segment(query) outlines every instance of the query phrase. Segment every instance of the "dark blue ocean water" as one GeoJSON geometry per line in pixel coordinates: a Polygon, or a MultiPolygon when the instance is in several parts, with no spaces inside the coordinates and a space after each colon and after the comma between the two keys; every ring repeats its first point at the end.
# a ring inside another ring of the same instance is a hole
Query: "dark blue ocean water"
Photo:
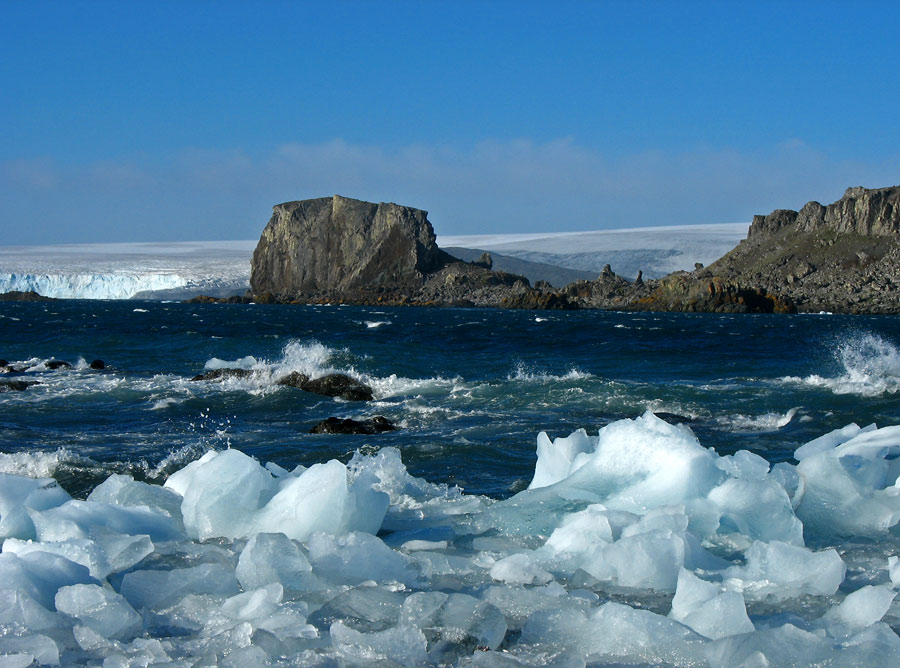
{"type": "Polygon", "coordinates": [[[210,448],[232,447],[287,468],[338,458],[346,463],[354,451],[396,445],[413,475],[461,486],[466,492],[506,497],[526,486],[534,471],[536,434],[546,430],[554,438],[584,427],[590,434],[611,421],[652,410],[686,418],[702,444],[724,454],[748,448],[773,462],[788,459],[798,445],[848,423],[900,424],[900,318],[823,315],[794,316],[510,311],[494,310],[62,301],[0,304],[0,357],[32,369],[16,377],[41,381],[26,391],[0,393],[0,449],[3,470],[55,476],[71,493],[82,496],[111,472],[127,472],[139,479],[160,480],[210,448]],[[293,369],[314,375],[331,370],[355,375],[374,387],[375,402],[350,403],[275,385],[273,379],[293,369]],[[397,431],[374,436],[311,435],[307,431],[324,417],[365,417],[382,414],[399,426],[397,431]],[[257,369],[251,379],[190,383],[189,378],[216,364],[257,369]],[[76,369],[48,371],[40,363],[50,358],[72,362],[76,369]],[[100,358],[109,366],[94,372],[83,363],[100,358]]]}

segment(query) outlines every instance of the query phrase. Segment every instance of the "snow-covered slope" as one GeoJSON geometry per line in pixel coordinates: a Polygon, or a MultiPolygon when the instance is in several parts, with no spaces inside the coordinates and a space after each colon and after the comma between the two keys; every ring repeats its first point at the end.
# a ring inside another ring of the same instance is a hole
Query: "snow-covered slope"
{"type": "MultiPolygon", "coordinates": [[[[223,296],[243,293],[249,288],[250,260],[256,241],[242,241],[55,245],[18,247],[0,247],[0,292],[33,290],[45,296],[76,299],[183,298],[204,294],[223,296]]],[[[695,262],[710,263],[732,248],[747,235],[748,223],[625,229],[588,232],[511,235],[439,236],[439,246],[485,249],[524,260],[597,273],[608,263],[618,274],[631,278],[641,269],[646,277],[657,277],[678,269],[693,269],[695,262]]]]}
{"type": "Polygon", "coordinates": [[[630,279],[641,269],[645,277],[656,278],[678,270],[692,270],[696,262],[710,264],[730,250],[746,237],[750,223],[726,223],[720,224],[621,229],[584,232],[493,235],[438,236],[438,244],[443,247],[455,246],[489,250],[530,261],[599,273],[607,263],[615,272],[630,279]]]}

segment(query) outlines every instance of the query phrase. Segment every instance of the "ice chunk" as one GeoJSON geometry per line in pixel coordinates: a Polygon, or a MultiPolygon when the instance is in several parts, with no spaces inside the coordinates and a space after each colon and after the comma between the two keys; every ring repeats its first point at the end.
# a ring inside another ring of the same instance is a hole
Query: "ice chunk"
{"type": "Polygon", "coordinates": [[[889,585],[869,586],[861,588],[849,594],[839,605],[832,608],[826,613],[822,620],[826,625],[831,635],[840,636],[855,633],[881,620],[888,610],[896,595],[889,585]]]}
{"type": "Polygon", "coordinates": [[[162,514],[174,520],[178,526],[182,527],[181,509],[182,499],[179,494],[163,486],[150,484],[134,480],[130,475],[113,474],[102,483],[93,489],[87,500],[94,502],[103,503],[125,507],[145,507],[162,514]]]}
{"type": "Polygon", "coordinates": [[[122,594],[134,608],[139,610],[145,607],[153,609],[165,607],[190,594],[211,594],[230,596],[238,593],[238,583],[232,570],[221,564],[202,564],[195,567],[166,570],[139,570],[130,572],[124,575],[120,590],[122,594]]]}
{"type": "Polygon", "coordinates": [[[679,573],[676,591],[669,616],[684,624],[703,636],[715,639],[743,633],[749,633],[755,630],[747,614],[743,597],[739,592],[725,591],[718,585],[702,580],[687,570],[683,570],[679,573]]]}
{"type": "Polygon", "coordinates": [[[796,545],[803,545],[803,526],[794,513],[790,498],[784,488],[773,480],[729,478],[709,492],[708,499],[714,503],[721,514],[719,533],[737,532],[752,539],[768,541],[775,540],[796,545]]]}
{"type": "Polygon", "coordinates": [[[541,644],[577,652],[584,656],[590,655],[595,663],[636,663],[642,665],[705,665],[704,638],[679,622],[646,610],[636,610],[626,605],[610,602],[588,615],[569,610],[538,611],[530,618],[523,629],[521,639],[524,643],[541,644]]]}
{"type": "Polygon", "coordinates": [[[30,633],[19,636],[6,635],[0,639],[0,666],[5,666],[19,665],[23,667],[32,666],[35,662],[40,665],[60,665],[59,648],[52,638],[42,634],[30,633]],[[19,659],[22,663],[16,663],[19,659]]]}
{"type": "Polygon", "coordinates": [[[89,539],[70,539],[66,541],[54,542],[45,542],[23,541],[9,537],[3,544],[3,552],[16,554],[20,556],[31,553],[38,552],[57,554],[71,561],[86,567],[94,578],[103,579],[112,571],[104,551],[93,541],[89,539]]]}
{"type": "Polygon", "coordinates": [[[71,498],[52,478],[33,478],[0,472],[0,517],[4,516],[16,507],[23,506],[36,510],[44,510],[61,505],[71,498]]]}
{"type": "Polygon", "coordinates": [[[755,454],[745,450],[741,450],[732,455],[723,456],[716,460],[716,465],[732,477],[750,480],[764,480],[769,471],[769,463],[763,458],[755,454]]]}
{"type": "Polygon", "coordinates": [[[244,590],[255,589],[271,583],[281,583],[285,588],[301,591],[305,591],[313,587],[318,579],[311,575],[312,567],[306,557],[295,542],[280,533],[259,533],[252,537],[241,552],[236,569],[236,576],[244,590]]]}
{"type": "Polygon", "coordinates": [[[70,538],[89,538],[99,528],[127,535],[148,535],[152,541],[167,541],[184,537],[178,525],[171,518],[144,507],[128,508],[102,503],[71,500],[62,505],[43,511],[31,511],[38,539],[42,541],[64,541],[70,538]]]}
{"type": "MultiPolygon", "coordinates": [[[[25,589],[0,588],[0,625],[7,626],[15,625],[35,631],[40,631],[52,629],[60,625],[56,614],[37,602],[33,596],[25,589]]],[[[8,575],[10,571],[0,567],[0,577],[8,575]]],[[[7,582],[7,586],[13,582],[7,582]]]]}
{"type": "Polygon", "coordinates": [[[576,455],[570,475],[551,488],[558,494],[571,498],[595,498],[610,508],[642,513],[654,507],[682,503],[687,499],[703,496],[726,475],[715,465],[715,454],[701,446],[688,427],[671,425],[647,411],[641,418],[614,422],[600,429],[593,452],[576,455]]]}
{"type": "Polygon", "coordinates": [[[849,440],[862,432],[872,431],[877,427],[873,424],[868,426],[863,430],[856,423],[852,423],[842,428],[834,430],[807,443],[795,450],[794,457],[797,461],[801,461],[813,455],[828,451],[849,440]]]}
{"type": "Polygon", "coordinates": [[[624,537],[603,549],[602,558],[594,563],[585,564],[585,570],[598,579],[611,581],[621,586],[669,591],[674,591],[679,571],[684,566],[685,552],[685,543],[683,535],[667,529],[659,529],[624,537]]]}
{"type": "MultiPolygon", "coordinates": [[[[591,453],[596,447],[595,439],[590,438],[584,429],[580,429],[565,437],[556,438],[551,442],[546,432],[539,432],[537,439],[537,461],[533,478],[528,489],[533,489],[554,484],[568,477],[577,466],[574,463],[578,455],[591,453]]],[[[580,459],[579,464],[584,462],[580,459]]]]}
{"type": "Polygon", "coordinates": [[[85,566],[73,562],[61,556],[42,551],[36,551],[21,555],[5,552],[0,555],[0,588],[22,590],[32,598],[49,610],[55,610],[54,599],[59,588],[66,585],[96,583],[85,566]]]}
{"type": "Polygon", "coordinates": [[[57,610],[77,619],[81,623],[107,638],[121,638],[134,635],[140,629],[141,617],[121,595],[111,590],[90,583],[61,587],[54,598],[57,610]]]}
{"type": "Polygon", "coordinates": [[[236,450],[228,450],[221,452],[211,452],[171,476],[165,485],[183,496],[181,508],[185,527],[191,536],[202,540],[217,536],[229,538],[247,537],[259,532],[280,532],[294,539],[304,541],[316,531],[338,534],[353,530],[374,532],[379,529],[388,505],[388,495],[372,489],[377,480],[372,474],[357,476],[349,485],[346,466],[335,460],[277,478],[250,457],[236,450]]]}
{"type": "Polygon", "coordinates": [[[360,477],[348,488],[346,467],[335,459],[323,464],[313,465],[283,487],[260,512],[255,527],[257,531],[272,532],[281,531],[291,538],[305,542],[316,530],[334,534],[355,530],[374,532],[380,527],[388,506],[388,496],[371,488],[377,479],[370,475],[360,477]]]}
{"type": "Polygon", "coordinates": [[[250,590],[227,599],[219,609],[222,613],[236,620],[247,621],[257,620],[271,615],[278,609],[278,605],[282,600],[284,591],[281,583],[272,583],[256,589],[250,590]]]}
{"type": "Polygon", "coordinates": [[[900,559],[896,556],[892,556],[888,558],[888,566],[889,576],[894,587],[900,586],[900,559]]]}
{"type": "Polygon", "coordinates": [[[772,597],[782,599],[805,594],[825,596],[834,595],[844,578],[846,566],[834,548],[818,552],[802,547],[775,541],[767,543],[755,541],[746,552],[746,566],[731,566],[724,573],[730,587],[754,598],[772,597]]]}
{"type": "Polygon", "coordinates": [[[896,485],[900,460],[895,458],[889,461],[885,458],[900,449],[900,429],[888,428],[862,432],[835,448],[809,455],[799,463],[797,469],[805,483],[805,492],[795,511],[808,532],[824,536],[842,535],[875,536],[882,534],[900,521],[900,489],[896,485]]]}
{"type": "Polygon", "coordinates": [[[499,560],[490,568],[490,574],[493,579],[511,584],[546,584],[553,580],[553,576],[539,565],[539,560],[534,553],[524,552],[519,552],[499,560]]]}
{"type": "Polygon", "coordinates": [[[211,452],[169,477],[165,486],[183,495],[181,510],[185,528],[192,537],[204,540],[214,537],[237,538],[253,533],[253,522],[256,513],[275,493],[277,488],[272,475],[250,457],[237,450],[231,449],[220,452],[211,452]]]}
{"type": "Polygon", "coordinates": [[[360,633],[338,622],[331,624],[330,633],[334,646],[354,663],[387,661],[411,668],[427,664],[426,638],[420,629],[410,626],[397,626],[383,631],[372,633],[360,633]]]}
{"type": "Polygon", "coordinates": [[[31,539],[36,537],[34,525],[28,510],[42,511],[60,505],[72,498],[51,478],[30,478],[12,474],[0,473],[0,538],[13,537],[24,539],[31,539]]]}
{"type": "Polygon", "coordinates": [[[469,638],[474,645],[496,649],[504,639],[507,630],[507,626],[503,615],[494,605],[465,594],[436,592],[418,592],[410,596],[404,601],[400,618],[401,625],[415,626],[426,632],[426,637],[431,637],[433,642],[438,639],[452,643],[465,643],[469,638]]]}
{"type": "Polygon", "coordinates": [[[354,584],[369,580],[380,582],[398,582],[408,585],[414,585],[418,580],[418,573],[412,561],[404,555],[391,549],[375,536],[360,532],[353,532],[337,537],[321,533],[313,534],[308,543],[309,559],[316,575],[330,582],[345,584],[354,584]]]}

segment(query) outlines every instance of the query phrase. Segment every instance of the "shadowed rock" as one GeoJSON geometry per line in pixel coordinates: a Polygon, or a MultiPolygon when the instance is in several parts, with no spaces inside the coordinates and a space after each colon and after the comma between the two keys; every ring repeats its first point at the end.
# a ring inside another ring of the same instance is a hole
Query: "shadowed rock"
{"type": "Polygon", "coordinates": [[[56,360],[53,360],[45,362],[45,366],[49,369],[53,370],[64,369],[71,369],[72,365],[68,362],[56,360]]]}
{"type": "Polygon", "coordinates": [[[309,381],[309,377],[307,375],[294,371],[280,378],[276,382],[278,385],[294,387],[302,389],[304,385],[309,381]]]}
{"type": "Polygon", "coordinates": [[[299,387],[303,390],[327,396],[338,397],[351,401],[367,401],[373,399],[373,393],[370,387],[344,374],[330,374],[316,379],[308,380],[299,387]]]}
{"type": "Polygon", "coordinates": [[[105,369],[106,365],[103,360],[98,359],[94,360],[90,363],[90,369],[95,370],[101,370],[105,369]]]}
{"type": "Polygon", "coordinates": [[[37,381],[30,381],[14,380],[12,381],[0,381],[0,392],[17,391],[25,391],[31,386],[39,384],[37,381]]]}
{"type": "Polygon", "coordinates": [[[252,370],[236,368],[221,368],[212,370],[196,375],[189,380],[194,381],[212,381],[216,380],[220,381],[230,377],[241,378],[249,377],[253,373],[252,370]]]}
{"type": "Polygon", "coordinates": [[[330,417],[324,420],[312,428],[309,433],[324,434],[375,434],[384,432],[394,430],[395,426],[388,420],[382,416],[376,416],[360,421],[348,418],[344,419],[334,417],[330,417]]]}

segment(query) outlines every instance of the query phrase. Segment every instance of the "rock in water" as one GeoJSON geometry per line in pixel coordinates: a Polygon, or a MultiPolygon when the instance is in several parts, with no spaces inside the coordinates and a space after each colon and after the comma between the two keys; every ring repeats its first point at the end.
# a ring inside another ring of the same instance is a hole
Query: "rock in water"
{"type": "Polygon", "coordinates": [[[388,420],[382,416],[375,416],[375,417],[360,421],[349,418],[343,419],[335,417],[329,417],[318,424],[311,429],[309,433],[324,434],[364,434],[369,435],[394,430],[395,426],[388,420]]]}
{"type": "Polygon", "coordinates": [[[239,368],[220,368],[207,371],[201,374],[196,375],[189,380],[194,381],[204,381],[223,380],[230,377],[241,378],[245,378],[251,376],[253,372],[252,370],[239,368]]]}
{"type": "Polygon", "coordinates": [[[422,286],[425,275],[439,267],[446,256],[436,245],[434,232],[425,211],[390,203],[374,204],[335,195],[331,197],[283,203],[275,206],[273,215],[262,234],[251,261],[251,291],[257,295],[268,293],[284,296],[341,293],[378,288],[413,292],[422,286]]]}
{"type": "Polygon", "coordinates": [[[351,401],[370,401],[373,397],[372,388],[346,375],[334,373],[304,382],[299,386],[302,390],[332,397],[339,397],[351,401]]]}

